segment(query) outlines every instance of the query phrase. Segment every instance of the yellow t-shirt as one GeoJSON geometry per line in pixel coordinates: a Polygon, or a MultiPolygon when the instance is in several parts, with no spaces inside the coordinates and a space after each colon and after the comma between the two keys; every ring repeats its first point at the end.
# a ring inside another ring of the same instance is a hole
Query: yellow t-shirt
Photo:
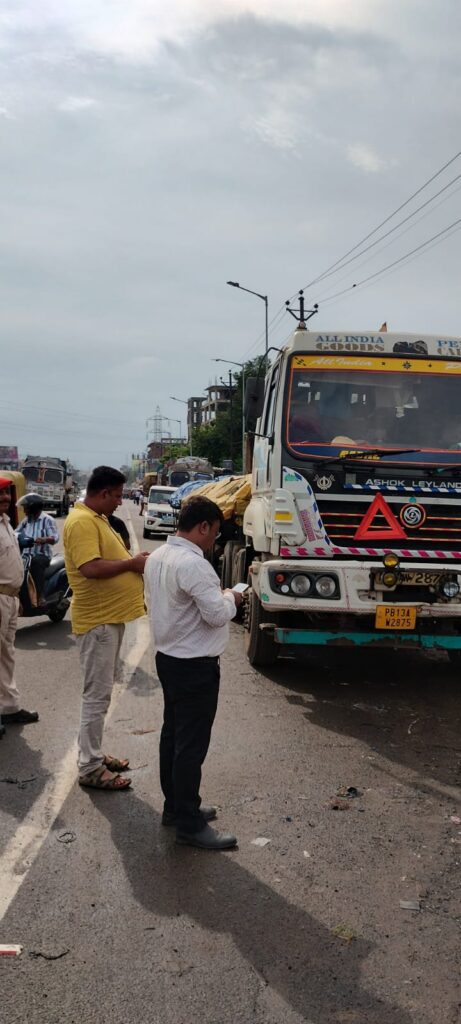
{"type": "Polygon", "coordinates": [[[79,570],[80,566],[97,558],[112,560],[127,559],[131,557],[119,535],[112,529],[106,517],[98,514],[83,504],[78,503],[66,519],[63,536],[65,561],[69,583],[73,593],[71,608],[72,627],[75,634],[82,634],[99,625],[128,622],[145,614],[142,576],[134,572],[126,572],[107,579],[87,579],[79,570]]]}

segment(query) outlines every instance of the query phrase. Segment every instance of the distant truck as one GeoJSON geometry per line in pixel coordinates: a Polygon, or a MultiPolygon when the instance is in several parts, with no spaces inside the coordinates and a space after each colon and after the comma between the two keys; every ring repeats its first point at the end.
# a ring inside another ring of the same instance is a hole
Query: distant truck
{"type": "Polygon", "coordinates": [[[69,467],[66,461],[58,458],[27,455],[22,468],[22,472],[26,480],[27,492],[39,493],[43,498],[45,508],[50,511],[55,511],[57,516],[67,515],[72,500],[73,490],[73,482],[69,467]]]}
{"type": "Polygon", "coordinates": [[[214,472],[212,464],[206,459],[194,456],[186,456],[176,459],[173,463],[166,467],[166,482],[169,486],[178,487],[187,482],[203,479],[204,482],[214,480],[214,472]]]}

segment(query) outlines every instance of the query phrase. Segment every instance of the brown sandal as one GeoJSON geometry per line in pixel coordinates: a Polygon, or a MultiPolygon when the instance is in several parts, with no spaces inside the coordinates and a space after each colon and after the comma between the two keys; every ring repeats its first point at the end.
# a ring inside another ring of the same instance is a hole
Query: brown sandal
{"type": "Polygon", "coordinates": [[[103,760],[103,765],[111,771],[118,773],[123,772],[129,770],[129,759],[125,759],[121,760],[117,758],[112,755],[104,755],[103,760]]]}
{"type": "Polygon", "coordinates": [[[103,778],[104,773],[108,770],[105,763],[86,776],[80,776],[78,781],[81,786],[85,787],[109,790],[115,791],[127,789],[131,784],[131,779],[123,778],[118,774],[113,775],[109,778],[103,778]]]}

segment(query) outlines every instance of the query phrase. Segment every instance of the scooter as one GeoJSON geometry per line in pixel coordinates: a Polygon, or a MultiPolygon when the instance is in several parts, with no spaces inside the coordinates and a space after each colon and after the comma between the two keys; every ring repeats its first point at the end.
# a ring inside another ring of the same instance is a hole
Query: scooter
{"type": "Polygon", "coordinates": [[[34,604],[30,594],[35,592],[35,586],[29,584],[29,579],[33,583],[30,571],[31,563],[31,555],[23,550],[23,560],[25,569],[24,580],[19,594],[20,608],[20,616],[25,617],[35,617],[47,615],[50,620],[57,623],[63,620],[69,607],[72,594],[68,581],[63,557],[58,555],[52,558],[50,564],[45,570],[45,574],[43,591],[40,597],[40,604],[34,604]]]}

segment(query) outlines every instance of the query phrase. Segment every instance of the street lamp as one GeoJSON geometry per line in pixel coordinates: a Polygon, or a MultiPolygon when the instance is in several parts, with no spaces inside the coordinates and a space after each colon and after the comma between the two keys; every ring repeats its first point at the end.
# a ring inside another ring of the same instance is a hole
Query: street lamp
{"type": "Polygon", "coordinates": [[[234,287],[249,293],[256,296],[263,300],[265,304],[265,355],[267,360],[268,350],[268,296],[254,291],[249,289],[242,286],[237,282],[233,281],[226,281],[227,285],[234,287]]]}
{"type": "MultiPolygon", "coordinates": [[[[192,422],[190,425],[190,440],[189,442],[190,454],[192,457],[193,451],[192,428],[192,422]]],[[[171,400],[179,402],[186,405],[189,410],[189,404],[187,400],[182,400],[174,396],[169,396],[171,400]]]]}
{"type": "Polygon", "coordinates": [[[172,422],[177,422],[179,426],[179,440],[182,440],[182,427],[181,420],[179,419],[174,418],[170,418],[172,422]]]}
{"type": "Polygon", "coordinates": [[[219,358],[214,358],[213,361],[219,362],[223,362],[240,367],[242,371],[242,472],[245,472],[245,426],[244,403],[245,370],[245,364],[236,361],[219,358]]]}

